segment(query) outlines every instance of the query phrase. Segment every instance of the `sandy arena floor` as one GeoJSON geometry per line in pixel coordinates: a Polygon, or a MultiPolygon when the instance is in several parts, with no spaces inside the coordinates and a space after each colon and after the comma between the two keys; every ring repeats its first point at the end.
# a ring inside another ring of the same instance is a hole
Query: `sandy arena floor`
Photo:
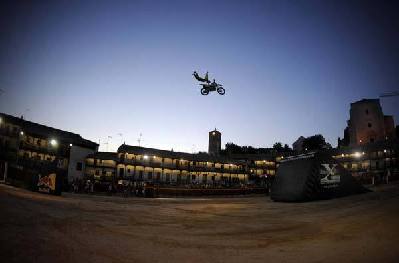
{"type": "Polygon", "coordinates": [[[0,184],[0,262],[7,262],[335,262],[399,262],[399,184],[377,187],[375,192],[332,200],[307,203],[276,203],[264,196],[217,198],[186,198],[152,199],[78,195],[67,193],[60,197],[36,193],[0,184]]]}

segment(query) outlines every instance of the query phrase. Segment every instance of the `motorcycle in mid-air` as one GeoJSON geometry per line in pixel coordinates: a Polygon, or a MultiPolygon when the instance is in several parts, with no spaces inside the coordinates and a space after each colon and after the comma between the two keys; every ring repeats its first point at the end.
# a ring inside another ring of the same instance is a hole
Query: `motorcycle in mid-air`
{"type": "Polygon", "coordinates": [[[222,84],[216,83],[215,79],[213,79],[212,83],[209,79],[208,75],[208,71],[205,75],[204,78],[200,77],[198,73],[195,71],[194,70],[193,75],[197,81],[198,80],[203,83],[198,84],[202,86],[201,90],[201,94],[203,95],[207,95],[210,93],[208,92],[217,91],[220,95],[224,95],[225,93],[225,89],[224,89],[222,84]]]}

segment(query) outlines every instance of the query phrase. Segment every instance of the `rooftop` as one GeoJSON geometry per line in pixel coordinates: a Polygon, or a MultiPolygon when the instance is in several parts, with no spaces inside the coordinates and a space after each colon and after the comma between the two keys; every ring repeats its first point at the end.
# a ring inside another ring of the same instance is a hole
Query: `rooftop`
{"type": "Polygon", "coordinates": [[[40,124],[25,120],[22,118],[17,117],[3,113],[0,113],[0,116],[7,122],[19,126],[23,131],[28,133],[28,134],[46,138],[50,136],[56,138],[61,141],[74,144],[74,145],[86,147],[95,149],[94,148],[98,147],[98,144],[89,140],[84,139],[78,134],[58,129],[40,124]]]}
{"type": "Polygon", "coordinates": [[[240,163],[235,160],[229,159],[225,157],[221,156],[216,156],[205,153],[198,153],[192,154],[183,152],[179,152],[149,148],[138,146],[134,146],[123,144],[117,150],[118,153],[130,153],[135,154],[152,155],[167,158],[177,159],[181,159],[197,161],[208,161],[228,163],[240,163]]]}

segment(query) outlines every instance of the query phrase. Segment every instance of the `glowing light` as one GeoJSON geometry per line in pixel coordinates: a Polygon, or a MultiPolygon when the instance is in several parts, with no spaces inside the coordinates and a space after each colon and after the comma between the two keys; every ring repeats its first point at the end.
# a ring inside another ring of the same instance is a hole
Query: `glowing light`
{"type": "Polygon", "coordinates": [[[354,156],[357,158],[361,157],[361,153],[360,152],[356,152],[355,151],[354,156]]]}
{"type": "Polygon", "coordinates": [[[0,116],[0,125],[2,122],[2,118],[0,116]]]}
{"type": "Polygon", "coordinates": [[[384,153],[388,152],[386,151],[388,150],[384,149],[384,153]]]}
{"type": "Polygon", "coordinates": [[[72,143],[68,145],[71,147],[74,145],[72,143]]]}
{"type": "Polygon", "coordinates": [[[341,154],[341,157],[344,157],[344,154],[341,154]]]}
{"type": "Polygon", "coordinates": [[[57,146],[58,142],[54,139],[51,139],[50,141],[50,145],[53,146],[57,146]]]}
{"type": "Polygon", "coordinates": [[[148,159],[148,156],[146,155],[143,156],[144,159],[148,159]]]}
{"type": "Polygon", "coordinates": [[[362,140],[359,140],[359,143],[362,143],[362,140]]]}
{"type": "Polygon", "coordinates": [[[156,159],[158,157],[154,155],[153,158],[156,159]]]}
{"type": "Polygon", "coordinates": [[[22,131],[21,130],[20,135],[24,135],[24,132],[22,131]]]}
{"type": "Polygon", "coordinates": [[[215,132],[211,133],[214,135],[215,135],[215,132]]]}

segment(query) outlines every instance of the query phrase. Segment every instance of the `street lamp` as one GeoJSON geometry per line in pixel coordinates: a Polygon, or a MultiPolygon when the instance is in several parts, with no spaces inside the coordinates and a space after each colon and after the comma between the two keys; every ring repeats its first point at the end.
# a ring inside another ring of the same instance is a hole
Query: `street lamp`
{"type": "Polygon", "coordinates": [[[50,145],[54,147],[56,147],[58,143],[57,140],[53,139],[50,140],[50,145]]]}

